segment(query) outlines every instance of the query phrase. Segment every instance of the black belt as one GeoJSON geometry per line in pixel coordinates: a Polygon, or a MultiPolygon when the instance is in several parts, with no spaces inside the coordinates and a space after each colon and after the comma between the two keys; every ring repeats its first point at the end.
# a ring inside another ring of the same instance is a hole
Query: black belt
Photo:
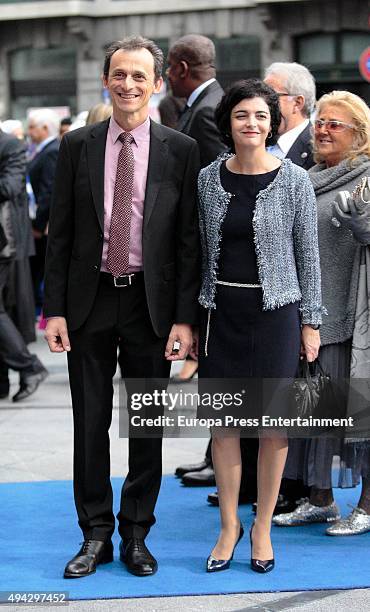
{"type": "Polygon", "coordinates": [[[106,283],[113,287],[120,288],[128,287],[136,283],[140,280],[143,280],[144,275],[142,271],[134,273],[125,274],[118,277],[114,277],[111,273],[102,272],[100,273],[101,279],[106,283]]]}

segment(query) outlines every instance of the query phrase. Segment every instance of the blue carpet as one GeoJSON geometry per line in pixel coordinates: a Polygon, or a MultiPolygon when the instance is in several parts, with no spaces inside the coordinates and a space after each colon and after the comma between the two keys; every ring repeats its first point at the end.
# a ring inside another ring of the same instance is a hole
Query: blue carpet
{"type": "MultiPolygon", "coordinates": [[[[219,522],[218,509],[207,506],[205,499],[208,489],[185,489],[173,476],[164,477],[157,508],[157,522],[147,541],[159,564],[159,572],[152,577],[139,578],[129,574],[118,559],[118,538],[115,534],[115,562],[99,567],[95,575],[80,580],[63,580],[62,573],[65,563],[78,549],[82,538],[76,522],[72,492],[72,483],[68,481],[0,484],[0,514],[1,526],[0,549],[0,590],[13,591],[68,591],[71,599],[113,598],[283,591],[362,588],[370,586],[369,559],[370,534],[343,538],[324,536],[325,525],[315,525],[302,528],[273,528],[273,540],[277,568],[266,576],[255,574],[249,567],[249,543],[246,535],[239,545],[230,571],[209,575],[204,572],[205,560],[215,542],[219,522]]],[[[349,512],[348,503],[356,504],[360,490],[336,490],[336,498],[345,514],[349,512]]],[[[251,506],[241,506],[240,513],[243,523],[248,528],[252,519],[251,506]]],[[[121,479],[113,479],[115,499],[118,504],[121,479]]]]}

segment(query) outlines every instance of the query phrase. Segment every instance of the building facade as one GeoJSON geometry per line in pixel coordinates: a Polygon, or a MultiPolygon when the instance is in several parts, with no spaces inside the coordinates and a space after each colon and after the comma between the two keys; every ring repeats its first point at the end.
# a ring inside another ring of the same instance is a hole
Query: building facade
{"type": "Polygon", "coordinates": [[[358,60],[361,53],[369,44],[368,4],[363,0],[172,0],[56,0],[50,1],[0,0],[0,118],[24,118],[29,107],[46,106],[69,106],[73,113],[87,109],[103,99],[101,76],[104,51],[110,42],[128,35],[140,34],[155,40],[166,54],[170,44],[180,36],[189,33],[202,33],[213,39],[216,45],[218,76],[224,86],[236,79],[263,75],[264,68],[274,61],[298,61],[308,66],[317,80],[319,94],[337,88],[348,89],[362,96],[370,103],[370,86],[359,73],[358,60]]]}

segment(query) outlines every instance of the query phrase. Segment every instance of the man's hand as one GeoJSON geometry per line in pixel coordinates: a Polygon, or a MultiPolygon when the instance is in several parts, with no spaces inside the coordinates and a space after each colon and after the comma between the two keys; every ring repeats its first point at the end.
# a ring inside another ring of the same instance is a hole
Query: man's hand
{"type": "Polygon", "coordinates": [[[317,358],[320,346],[320,335],[319,330],[315,330],[308,325],[303,325],[301,335],[301,357],[305,356],[308,362],[313,362],[317,358]]]}
{"type": "Polygon", "coordinates": [[[47,322],[45,333],[45,337],[48,343],[51,352],[62,352],[71,350],[68,334],[66,319],[63,317],[51,317],[47,322]]]}
{"type": "Polygon", "coordinates": [[[191,325],[185,324],[174,324],[171,329],[165,351],[165,359],[172,361],[181,360],[185,359],[192,345],[192,329],[191,325]],[[173,348],[176,341],[180,345],[179,349],[173,348]]]}

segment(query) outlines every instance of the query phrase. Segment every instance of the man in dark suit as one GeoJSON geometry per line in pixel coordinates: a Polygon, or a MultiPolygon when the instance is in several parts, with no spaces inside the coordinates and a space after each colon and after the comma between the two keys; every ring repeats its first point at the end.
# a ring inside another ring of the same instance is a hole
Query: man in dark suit
{"type": "MultiPolygon", "coordinates": [[[[178,122],[177,129],[193,137],[198,143],[202,167],[206,166],[216,159],[219,154],[227,150],[215,122],[214,116],[215,110],[224,93],[223,89],[216,79],[216,53],[214,43],[207,37],[196,34],[190,34],[182,37],[173,43],[169,50],[167,76],[174,95],[187,98],[187,102],[183,113],[178,122]]],[[[176,470],[176,475],[182,478],[182,483],[188,486],[211,486],[215,484],[215,480],[211,452],[211,442],[209,442],[204,459],[198,463],[179,466],[176,470]]],[[[242,479],[240,497],[241,501],[254,501],[256,493],[256,470],[258,447],[258,440],[242,440],[240,444],[245,466],[242,479]]],[[[179,374],[174,376],[171,380],[178,383],[186,382],[193,376],[197,368],[197,363],[188,358],[179,374]]],[[[210,503],[217,504],[219,499],[216,492],[207,496],[210,503]]]]}
{"type": "MultiPolygon", "coordinates": [[[[169,51],[167,61],[168,67],[166,72],[173,94],[178,97],[186,98],[186,104],[176,127],[179,131],[192,137],[198,142],[202,167],[209,165],[219,154],[227,149],[222,140],[214,118],[214,112],[224,93],[222,88],[216,79],[216,57],[214,43],[207,37],[195,34],[191,34],[182,37],[173,43],[169,51]]],[[[199,463],[179,466],[176,471],[176,475],[182,477],[183,484],[190,486],[211,486],[215,484],[214,474],[211,455],[211,446],[209,442],[204,460],[199,463]]],[[[198,367],[197,361],[188,356],[180,372],[171,378],[172,382],[182,384],[191,380],[196,372],[198,367]]]]}
{"type": "Polygon", "coordinates": [[[35,241],[35,255],[30,259],[36,304],[39,308],[42,304],[42,292],[40,286],[44,277],[46,246],[46,232],[49,219],[50,208],[54,178],[59,147],[59,142],[58,138],[60,121],[56,113],[50,109],[39,109],[31,112],[28,119],[28,134],[36,148],[35,153],[28,165],[27,172],[34,196],[36,205],[36,215],[32,222],[32,229],[35,241]]]}
{"type": "MultiPolygon", "coordinates": [[[[0,399],[8,396],[9,392],[8,370],[12,369],[18,371],[20,375],[20,388],[13,397],[13,401],[18,402],[35,392],[40,383],[45,379],[48,373],[36,355],[30,354],[25,343],[35,339],[32,333],[34,325],[34,306],[31,314],[26,307],[22,308],[25,315],[23,320],[16,316],[17,324],[21,324],[23,336],[14,321],[9,315],[9,308],[5,298],[6,291],[11,283],[10,278],[14,276],[17,265],[22,272],[21,276],[23,287],[22,298],[28,300],[27,291],[30,287],[30,275],[28,258],[32,245],[32,238],[29,220],[25,181],[26,163],[24,145],[15,137],[5,134],[0,129],[0,399]],[[30,324],[29,317],[33,317],[30,324]]],[[[31,309],[33,301],[30,295],[31,303],[31,309]]]]}
{"type": "Polygon", "coordinates": [[[187,99],[186,105],[177,125],[177,129],[197,140],[200,152],[201,168],[209,165],[219,154],[227,149],[222,140],[214,119],[214,112],[224,93],[222,88],[216,79],[215,61],[216,61],[214,43],[208,38],[201,35],[190,34],[182,37],[175,42],[169,49],[167,75],[173,94],[187,99]]]}
{"type": "MultiPolygon", "coordinates": [[[[202,35],[190,34],[180,38],[170,48],[167,60],[168,66],[166,73],[174,96],[186,99],[186,104],[178,121],[176,129],[194,138],[198,143],[202,168],[210,164],[222,152],[226,149],[214,119],[215,108],[221,99],[224,91],[216,79],[214,43],[208,38],[202,35]]],[[[171,382],[183,384],[190,381],[198,369],[197,361],[188,356],[180,372],[171,378],[171,382]]],[[[197,469],[196,480],[200,478],[205,487],[214,484],[214,474],[211,464],[210,447],[208,447],[203,470],[197,469]]],[[[199,468],[203,463],[187,467],[199,468]]],[[[188,477],[192,480],[193,474],[188,477]]],[[[190,481],[184,484],[192,484],[190,481]]]]}
{"type": "MultiPolygon", "coordinates": [[[[103,81],[112,99],[113,115],[109,120],[68,133],[62,139],[57,169],[49,233],[46,268],[45,314],[48,319],[46,336],[52,352],[67,352],[74,418],[74,487],[76,508],[84,539],[82,548],[66,567],[64,577],[81,577],[93,573],[99,563],[110,562],[113,557],[112,536],[114,529],[109,461],[109,427],[111,422],[113,389],[112,380],[117,365],[117,347],[119,340],[125,377],[131,391],[135,379],[168,379],[171,361],[184,358],[192,344],[192,325],[197,324],[199,281],[199,243],[195,188],[199,166],[199,152],[195,140],[149,120],[149,101],[152,94],[161,90],[163,54],[153,42],[141,37],[133,37],[112,44],[106,52],[103,81]]],[[[161,436],[146,437],[129,437],[129,472],[123,485],[119,515],[120,557],[130,572],[142,576],[154,574],[158,564],[143,542],[155,520],[154,509],[161,482],[161,436]]]]}
{"type": "Polygon", "coordinates": [[[270,146],[269,151],[281,159],[287,157],[300,166],[307,170],[314,165],[312,150],[312,134],[310,120],[310,116],[314,109],[315,104],[316,90],[314,78],[307,68],[301,64],[284,62],[277,62],[270,65],[266,70],[265,81],[279,96],[282,119],[279,129],[279,137],[276,144],[270,146]]]}

